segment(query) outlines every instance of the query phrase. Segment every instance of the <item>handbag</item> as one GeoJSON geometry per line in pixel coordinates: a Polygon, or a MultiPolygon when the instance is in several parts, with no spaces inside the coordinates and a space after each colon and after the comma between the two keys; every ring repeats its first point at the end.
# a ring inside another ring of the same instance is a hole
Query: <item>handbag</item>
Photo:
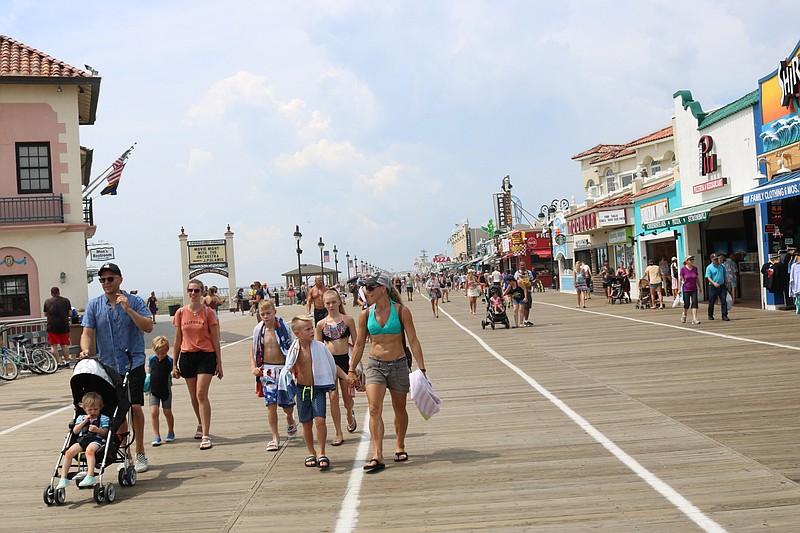
{"type": "Polygon", "coordinates": [[[413,356],[409,346],[407,344],[405,333],[405,329],[402,320],[402,313],[404,306],[401,305],[400,314],[401,331],[402,337],[402,342],[404,349],[405,356],[409,371],[411,371],[413,362],[413,356]]]}

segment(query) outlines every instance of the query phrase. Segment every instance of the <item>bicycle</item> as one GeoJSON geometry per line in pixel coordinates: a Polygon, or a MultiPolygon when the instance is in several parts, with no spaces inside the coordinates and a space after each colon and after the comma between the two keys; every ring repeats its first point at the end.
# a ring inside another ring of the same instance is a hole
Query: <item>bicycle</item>
{"type": "MultiPolygon", "coordinates": [[[[15,363],[18,369],[27,370],[37,374],[52,374],[56,371],[58,366],[55,358],[49,350],[41,347],[31,347],[30,352],[27,346],[32,340],[24,335],[16,335],[8,338],[16,343],[16,348],[10,348],[3,346],[0,350],[4,364],[7,359],[15,363]]],[[[2,373],[5,379],[6,370],[4,366],[2,373]]],[[[8,380],[18,377],[16,375],[8,380]]],[[[13,375],[12,371],[9,375],[13,375]]]]}
{"type": "Polygon", "coordinates": [[[546,291],[540,279],[537,278],[537,279],[532,282],[532,290],[536,292],[542,292],[546,291]]]}
{"type": "Polygon", "coordinates": [[[0,356],[1,361],[0,362],[0,379],[9,381],[13,380],[17,378],[19,374],[19,368],[14,360],[10,356],[3,352],[0,356]]]}

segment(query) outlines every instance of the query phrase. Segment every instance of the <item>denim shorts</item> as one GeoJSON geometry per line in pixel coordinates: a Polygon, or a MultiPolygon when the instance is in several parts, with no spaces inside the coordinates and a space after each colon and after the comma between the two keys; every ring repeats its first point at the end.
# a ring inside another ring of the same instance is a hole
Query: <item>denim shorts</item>
{"type": "Polygon", "coordinates": [[[390,390],[400,393],[407,393],[410,391],[409,368],[405,356],[403,356],[395,360],[389,360],[387,361],[370,358],[365,369],[365,385],[377,384],[386,386],[390,390]]]}
{"type": "Polygon", "coordinates": [[[319,418],[326,419],[327,393],[329,389],[321,387],[298,385],[297,386],[296,403],[298,412],[298,416],[300,423],[310,422],[314,418],[319,418]]]}

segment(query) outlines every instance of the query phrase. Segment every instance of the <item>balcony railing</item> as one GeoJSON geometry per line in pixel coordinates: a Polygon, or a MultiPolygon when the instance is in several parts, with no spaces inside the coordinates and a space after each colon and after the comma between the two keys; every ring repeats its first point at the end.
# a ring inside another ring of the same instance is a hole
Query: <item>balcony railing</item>
{"type": "Polygon", "coordinates": [[[64,223],[63,199],[62,194],[52,195],[29,195],[9,197],[0,197],[0,225],[25,224],[64,223]]]}
{"type": "Polygon", "coordinates": [[[83,219],[85,223],[91,226],[94,226],[93,219],[93,213],[92,198],[83,198],[83,219]]]}

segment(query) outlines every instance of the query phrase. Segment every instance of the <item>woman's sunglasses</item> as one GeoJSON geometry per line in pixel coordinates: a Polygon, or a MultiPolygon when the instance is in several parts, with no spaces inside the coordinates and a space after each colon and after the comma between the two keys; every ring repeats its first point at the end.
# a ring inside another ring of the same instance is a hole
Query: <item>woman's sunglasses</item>
{"type": "Polygon", "coordinates": [[[365,288],[367,291],[371,292],[379,286],[380,285],[366,285],[365,288]]]}
{"type": "Polygon", "coordinates": [[[201,289],[195,288],[194,289],[190,288],[188,290],[187,288],[187,293],[191,293],[189,294],[196,293],[200,293],[201,291],[201,289]]]}

